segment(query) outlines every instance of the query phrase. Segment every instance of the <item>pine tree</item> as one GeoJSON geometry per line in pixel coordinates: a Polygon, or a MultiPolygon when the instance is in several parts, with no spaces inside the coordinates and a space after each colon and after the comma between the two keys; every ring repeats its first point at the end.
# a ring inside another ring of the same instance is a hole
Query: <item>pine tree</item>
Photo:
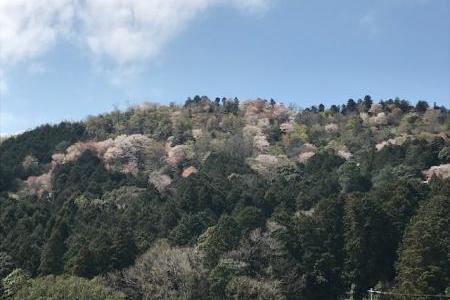
{"type": "Polygon", "coordinates": [[[208,228],[199,238],[198,243],[199,248],[205,252],[205,260],[208,265],[215,265],[217,262],[221,254],[234,248],[238,244],[240,237],[240,230],[239,226],[233,218],[227,215],[223,215],[219,220],[217,224],[208,228]]]}
{"type": "Polygon", "coordinates": [[[63,269],[63,257],[66,250],[65,241],[68,235],[69,230],[67,225],[65,221],[60,221],[53,229],[49,239],[46,244],[42,252],[41,257],[40,272],[43,274],[57,274],[62,273],[63,269]]]}
{"type": "Polygon", "coordinates": [[[419,209],[417,215],[413,217],[408,227],[404,236],[397,268],[396,286],[398,291],[417,294],[445,294],[445,290],[450,284],[450,261],[449,257],[450,249],[450,200],[449,195],[439,195],[431,198],[419,209]]]}
{"type": "Polygon", "coordinates": [[[137,252],[137,248],[131,233],[126,229],[125,225],[121,225],[116,233],[114,234],[112,242],[111,251],[112,256],[111,259],[112,263],[112,267],[120,269],[130,265],[134,262],[137,252]]]}

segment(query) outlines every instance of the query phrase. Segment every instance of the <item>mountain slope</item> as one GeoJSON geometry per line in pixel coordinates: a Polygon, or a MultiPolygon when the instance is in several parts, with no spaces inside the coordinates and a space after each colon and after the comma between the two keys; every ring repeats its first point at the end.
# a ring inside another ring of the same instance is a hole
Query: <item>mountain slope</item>
{"type": "MultiPolygon", "coordinates": [[[[370,96],[326,109],[322,104],[297,111],[271,100],[210,99],[196,96],[182,106],[146,104],[87,118],[84,122],[42,126],[0,143],[0,259],[0,267],[4,293],[19,296],[39,290],[46,284],[88,284],[76,277],[59,278],[63,274],[94,279],[100,294],[110,293],[131,299],[149,299],[184,298],[333,299],[343,297],[350,291],[359,299],[374,286],[387,291],[404,292],[419,282],[416,292],[443,294],[450,283],[450,267],[442,258],[431,262],[429,267],[439,266],[441,281],[424,280],[408,275],[411,270],[421,270],[423,263],[409,253],[419,246],[411,241],[411,235],[418,231],[417,221],[429,214],[436,197],[450,198],[450,115],[445,107],[432,107],[420,100],[414,107],[404,100],[392,99],[374,104],[370,96]],[[52,274],[58,278],[43,277],[52,274]]],[[[449,250],[448,239],[425,241],[438,252],[449,250]]],[[[442,222],[448,215],[438,216],[429,222],[442,222]]],[[[442,236],[448,236],[448,228],[443,227],[442,236]]],[[[450,201],[441,201],[439,205],[449,205],[450,201]]]]}

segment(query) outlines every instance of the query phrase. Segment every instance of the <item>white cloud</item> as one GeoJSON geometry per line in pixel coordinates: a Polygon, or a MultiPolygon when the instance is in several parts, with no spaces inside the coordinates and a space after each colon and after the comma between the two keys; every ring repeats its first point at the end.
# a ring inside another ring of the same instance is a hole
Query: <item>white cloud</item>
{"type": "Polygon", "coordinates": [[[89,1],[81,10],[80,17],[83,25],[82,29],[86,44],[95,55],[112,60],[121,66],[139,61],[151,59],[157,56],[166,43],[172,39],[175,35],[185,28],[190,21],[208,8],[215,5],[231,5],[241,10],[251,13],[264,11],[270,5],[270,0],[171,0],[112,0],[108,1],[100,0],[89,1]]]}
{"type": "Polygon", "coordinates": [[[36,57],[44,53],[53,46],[56,40],[71,28],[74,14],[72,0],[15,0],[13,1],[0,1],[0,66],[5,67],[23,60],[36,57]]]}
{"type": "Polygon", "coordinates": [[[89,50],[94,56],[96,61],[102,62],[106,60],[113,63],[118,69],[125,69],[153,59],[158,56],[165,45],[187,26],[191,20],[212,6],[231,6],[248,13],[258,13],[263,12],[269,7],[271,0],[13,0],[11,1],[0,1],[0,68],[5,68],[18,62],[36,59],[54,46],[59,39],[67,39],[89,50]]]}
{"type": "Polygon", "coordinates": [[[123,65],[153,58],[158,55],[162,47],[196,14],[207,8],[211,1],[205,0],[184,1],[180,0],[157,0],[149,1],[133,0],[129,1],[113,0],[111,1],[89,1],[84,10],[82,16],[85,41],[88,47],[95,55],[113,60],[119,65],[123,65]]]}

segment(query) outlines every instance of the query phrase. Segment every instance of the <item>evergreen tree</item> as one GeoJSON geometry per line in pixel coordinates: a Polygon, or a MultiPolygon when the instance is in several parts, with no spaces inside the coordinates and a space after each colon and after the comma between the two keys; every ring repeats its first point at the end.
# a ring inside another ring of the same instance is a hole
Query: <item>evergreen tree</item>
{"type": "Polygon", "coordinates": [[[233,218],[227,215],[223,215],[219,220],[217,224],[208,228],[199,238],[198,243],[198,248],[205,252],[205,260],[208,265],[212,266],[216,264],[221,254],[234,248],[238,244],[240,237],[240,230],[239,226],[233,218]]]}
{"type": "Polygon", "coordinates": [[[361,195],[347,196],[345,202],[344,229],[345,243],[344,247],[345,251],[345,271],[344,276],[345,277],[349,288],[353,284],[355,287],[354,292],[356,297],[361,297],[370,288],[375,286],[378,282],[392,279],[393,273],[393,265],[395,258],[395,248],[392,243],[392,226],[385,214],[377,203],[368,198],[361,195]]]}
{"type": "Polygon", "coordinates": [[[346,108],[346,112],[355,112],[357,108],[357,104],[356,103],[353,99],[349,99],[347,102],[346,108]]]}
{"type": "Polygon", "coordinates": [[[69,232],[69,228],[65,220],[60,220],[57,224],[53,229],[51,233],[50,237],[45,246],[42,252],[41,259],[41,263],[39,267],[41,274],[58,274],[62,273],[64,265],[63,258],[64,254],[66,250],[65,241],[68,236],[69,232]]]}
{"type": "Polygon", "coordinates": [[[396,288],[399,291],[412,294],[445,294],[445,290],[450,284],[450,262],[449,258],[450,248],[450,206],[449,195],[437,195],[427,200],[412,219],[406,230],[400,250],[400,255],[397,267],[396,288]]]}
{"type": "Polygon", "coordinates": [[[137,254],[137,248],[131,233],[130,231],[131,227],[124,224],[120,224],[118,229],[115,233],[112,238],[111,255],[112,268],[119,269],[132,265],[134,261],[137,254]]]}
{"type": "Polygon", "coordinates": [[[425,112],[429,107],[428,103],[425,101],[418,101],[415,108],[417,112],[421,113],[425,113],[425,112]]]}

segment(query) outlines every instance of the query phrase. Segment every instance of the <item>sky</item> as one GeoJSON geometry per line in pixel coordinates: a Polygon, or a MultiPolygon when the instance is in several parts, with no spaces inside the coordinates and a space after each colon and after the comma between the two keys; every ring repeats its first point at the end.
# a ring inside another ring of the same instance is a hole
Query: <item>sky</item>
{"type": "Polygon", "coordinates": [[[260,97],[302,107],[322,103],[327,105],[344,103],[349,98],[359,99],[368,94],[375,100],[399,97],[410,101],[425,100],[450,107],[450,0],[177,0],[0,0],[0,134],[14,134],[48,122],[55,123],[64,120],[81,120],[87,116],[110,111],[115,107],[123,108],[146,101],[164,103],[183,103],[188,96],[237,97],[242,100],[260,97]]]}

